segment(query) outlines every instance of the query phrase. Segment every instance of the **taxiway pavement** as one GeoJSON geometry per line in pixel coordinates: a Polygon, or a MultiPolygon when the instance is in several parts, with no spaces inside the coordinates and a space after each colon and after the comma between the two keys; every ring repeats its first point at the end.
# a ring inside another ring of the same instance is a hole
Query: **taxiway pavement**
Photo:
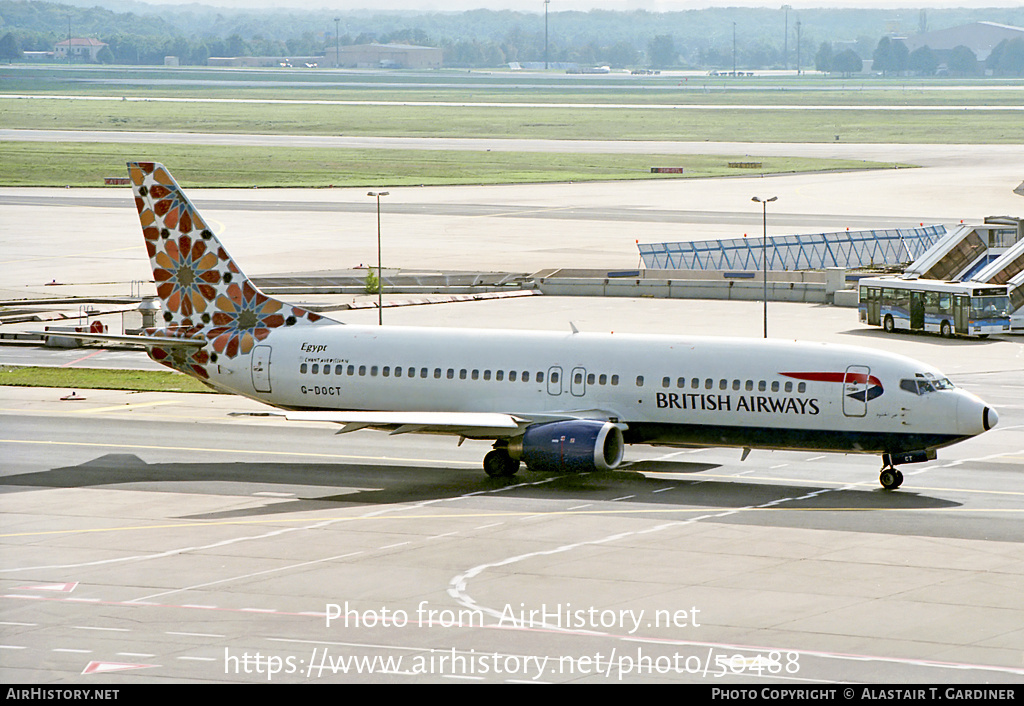
{"type": "MultiPolygon", "coordinates": [[[[851,309],[771,304],[769,335],[852,342],[891,349],[934,363],[999,410],[1000,424],[987,434],[940,452],[939,460],[905,468],[906,482],[897,493],[878,488],[878,458],[755,451],[742,463],[738,450],[629,449],[628,465],[613,473],[560,476],[527,472],[510,481],[489,480],[479,468],[486,444],[423,436],[363,432],[339,436],[320,426],[227,415],[257,404],[228,396],[88,391],[83,401],[61,402],[57,390],[0,387],[0,635],[0,674],[6,683],[577,681],[581,682],[804,683],[1024,683],[1024,613],[1019,590],[1024,575],[1024,340],[998,337],[981,342],[885,334],[860,328],[851,309]]],[[[424,209],[384,218],[388,260],[407,268],[524,269],[570,264],[619,267],[636,263],[634,239],[711,232],[735,236],[751,213],[750,195],[780,194],[778,230],[786,231],[785,217],[833,228],[840,213],[878,220],[919,218],[933,222],[1013,212],[1020,202],[1004,163],[871,173],[718,181],[396,190],[389,198],[424,209]],[[664,209],[699,209],[705,222],[659,224],[614,214],[655,214],[664,209]],[[444,204],[501,206],[509,211],[446,213],[444,204]]],[[[150,279],[132,201],[117,192],[0,189],[0,249],[5,291],[125,291],[128,281],[150,279]]],[[[333,200],[363,204],[366,190],[272,193],[236,190],[195,195],[222,205],[209,213],[236,260],[252,275],[375,261],[373,211],[351,207],[341,217],[323,206],[333,200]],[[277,201],[290,206],[256,212],[250,205],[277,201]]],[[[759,303],[534,298],[386,310],[386,323],[568,328],[760,335],[759,303]]],[[[371,322],[377,312],[345,313],[345,320],[371,322]]]]}

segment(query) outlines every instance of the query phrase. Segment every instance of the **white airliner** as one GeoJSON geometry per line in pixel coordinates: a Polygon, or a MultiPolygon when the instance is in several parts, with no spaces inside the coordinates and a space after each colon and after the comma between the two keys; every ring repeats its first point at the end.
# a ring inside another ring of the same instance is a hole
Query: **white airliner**
{"type": "Polygon", "coordinates": [[[264,295],[246,278],[162,164],[140,162],[127,165],[162,308],[163,326],[137,336],[82,334],[82,338],[143,343],[154,360],[197,378],[216,389],[249,397],[281,409],[288,420],[331,422],[342,425],[339,433],[366,428],[445,434],[494,442],[482,465],[490,476],[512,476],[523,462],[536,471],[614,470],[622,461],[626,443],[676,447],[723,446],[750,448],[880,454],[884,462],[879,481],[885,489],[898,489],[904,478],[895,465],[935,459],[935,449],[978,435],[996,425],[997,413],[973,394],[957,388],[938,370],[910,358],[854,347],[826,344],[666,335],[640,335],[452,329],[347,325],[264,295]]]}

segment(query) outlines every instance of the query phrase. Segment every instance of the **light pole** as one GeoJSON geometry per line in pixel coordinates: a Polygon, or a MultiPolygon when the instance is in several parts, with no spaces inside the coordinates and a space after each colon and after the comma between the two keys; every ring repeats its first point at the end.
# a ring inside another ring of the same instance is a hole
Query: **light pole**
{"type": "Polygon", "coordinates": [[[763,285],[763,298],[764,302],[763,311],[763,337],[767,339],[767,244],[766,221],[766,209],[767,203],[776,201],[778,197],[774,196],[766,199],[762,199],[756,196],[751,199],[752,201],[761,203],[763,208],[763,241],[762,245],[763,285]]]}
{"type": "Polygon", "coordinates": [[[732,76],[736,78],[736,22],[732,22],[733,28],[733,67],[732,76]]]}
{"type": "Polygon", "coordinates": [[[334,20],[336,24],[336,52],[334,68],[338,68],[340,63],[340,18],[336,17],[334,20]]]}
{"type": "Polygon", "coordinates": [[[548,7],[550,3],[550,0],[544,0],[545,16],[545,50],[544,54],[545,58],[545,69],[549,69],[548,28],[548,7]]]}
{"type": "Polygon", "coordinates": [[[389,195],[388,191],[376,192],[370,191],[367,196],[376,197],[377,213],[377,238],[378,260],[377,285],[378,291],[378,301],[379,325],[382,326],[382,278],[381,235],[380,204],[380,197],[389,195]]]}
{"type": "Polygon", "coordinates": [[[800,76],[801,56],[801,48],[800,44],[801,40],[801,23],[798,19],[795,24],[796,26],[797,43],[796,50],[796,65],[797,75],[800,76]]]}
{"type": "Polygon", "coordinates": [[[785,20],[784,43],[784,69],[788,71],[788,13],[791,8],[789,4],[781,6],[784,11],[785,20]]]}

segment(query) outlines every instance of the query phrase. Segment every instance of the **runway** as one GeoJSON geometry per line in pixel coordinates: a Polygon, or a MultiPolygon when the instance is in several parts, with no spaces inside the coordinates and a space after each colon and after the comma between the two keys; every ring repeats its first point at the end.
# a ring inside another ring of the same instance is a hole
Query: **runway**
{"type": "MultiPolygon", "coordinates": [[[[770,336],[847,342],[901,352],[934,364],[999,411],[995,430],[940,452],[937,461],[903,467],[907,480],[897,493],[879,489],[877,457],[755,451],[741,463],[739,449],[627,449],[627,465],[609,474],[553,475],[523,471],[511,481],[489,480],[479,466],[487,444],[440,437],[359,432],[336,437],[335,428],[229,415],[262,407],[232,396],[86,391],[81,401],[61,402],[62,390],[0,387],[0,513],[0,674],[7,683],[98,684],[227,683],[649,682],[781,685],[852,683],[1023,683],[1024,465],[1024,341],[1008,337],[969,341],[881,333],[860,327],[852,310],[796,304],[770,305],[770,336]]],[[[640,221],[599,214],[704,210],[723,216],[710,230],[723,229],[769,184],[786,196],[794,219],[848,212],[876,218],[947,217],[1020,202],[1008,183],[1009,164],[978,165],[963,182],[936,189],[955,166],[856,175],[640,186],[607,184],[403,190],[402,203],[423,205],[428,215],[408,211],[387,223],[403,266],[505,267],[567,262],[633,264],[640,221]],[[524,208],[590,210],[592,218],[560,221],[525,217],[524,208]],[[516,216],[469,212],[482,205],[512,207],[516,216]],[[465,204],[466,214],[445,214],[439,204],[465,204]]],[[[126,291],[129,280],[149,279],[132,203],[114,192],[0,189],[5,290],[58,293],[42,284],[56,278],[64,291],[126,291]],[[14,203],[40,194],[51,202],[14,203]],[[72,200],[96,196],[96,207],[72,200]]],[[[760,336],[760,303],[533,298],[386,310],[385,324],[567,328],[571,320],[584,330],[684,331],[711,335],[760,336]]],[[[370,233],[370,212],[347,211],[344,222],[313,209],[250,211],[245,204],[367,200],[364,191],[274,193],[216,191],[212,218],[235,259],[252,274],[370,261],[356,237],[370,233]]],[[[346,312],[346,322],[376,321],[376,311],[346,312]]],[[[651,222],[649,231],[680,229],[651,222]]]]}

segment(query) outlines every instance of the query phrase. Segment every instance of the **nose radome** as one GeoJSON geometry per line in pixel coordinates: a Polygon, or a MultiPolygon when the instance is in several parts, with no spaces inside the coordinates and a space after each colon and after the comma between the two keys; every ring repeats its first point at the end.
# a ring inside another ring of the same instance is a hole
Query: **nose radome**
{"type": "Polygon", "coordinates": [[[986,431],[995,427],[998,422],[998,415],[995,410],[987,406],[983,409],[983,426],[986,431]]]}
{"type": "Polygon", "coordinates": [[[980,399],[972,394],[962,391],[957,406],[957,423],[960,433],[972,435],[980,434],[995,427],[998,421],[997,413],[980,399]]]}

